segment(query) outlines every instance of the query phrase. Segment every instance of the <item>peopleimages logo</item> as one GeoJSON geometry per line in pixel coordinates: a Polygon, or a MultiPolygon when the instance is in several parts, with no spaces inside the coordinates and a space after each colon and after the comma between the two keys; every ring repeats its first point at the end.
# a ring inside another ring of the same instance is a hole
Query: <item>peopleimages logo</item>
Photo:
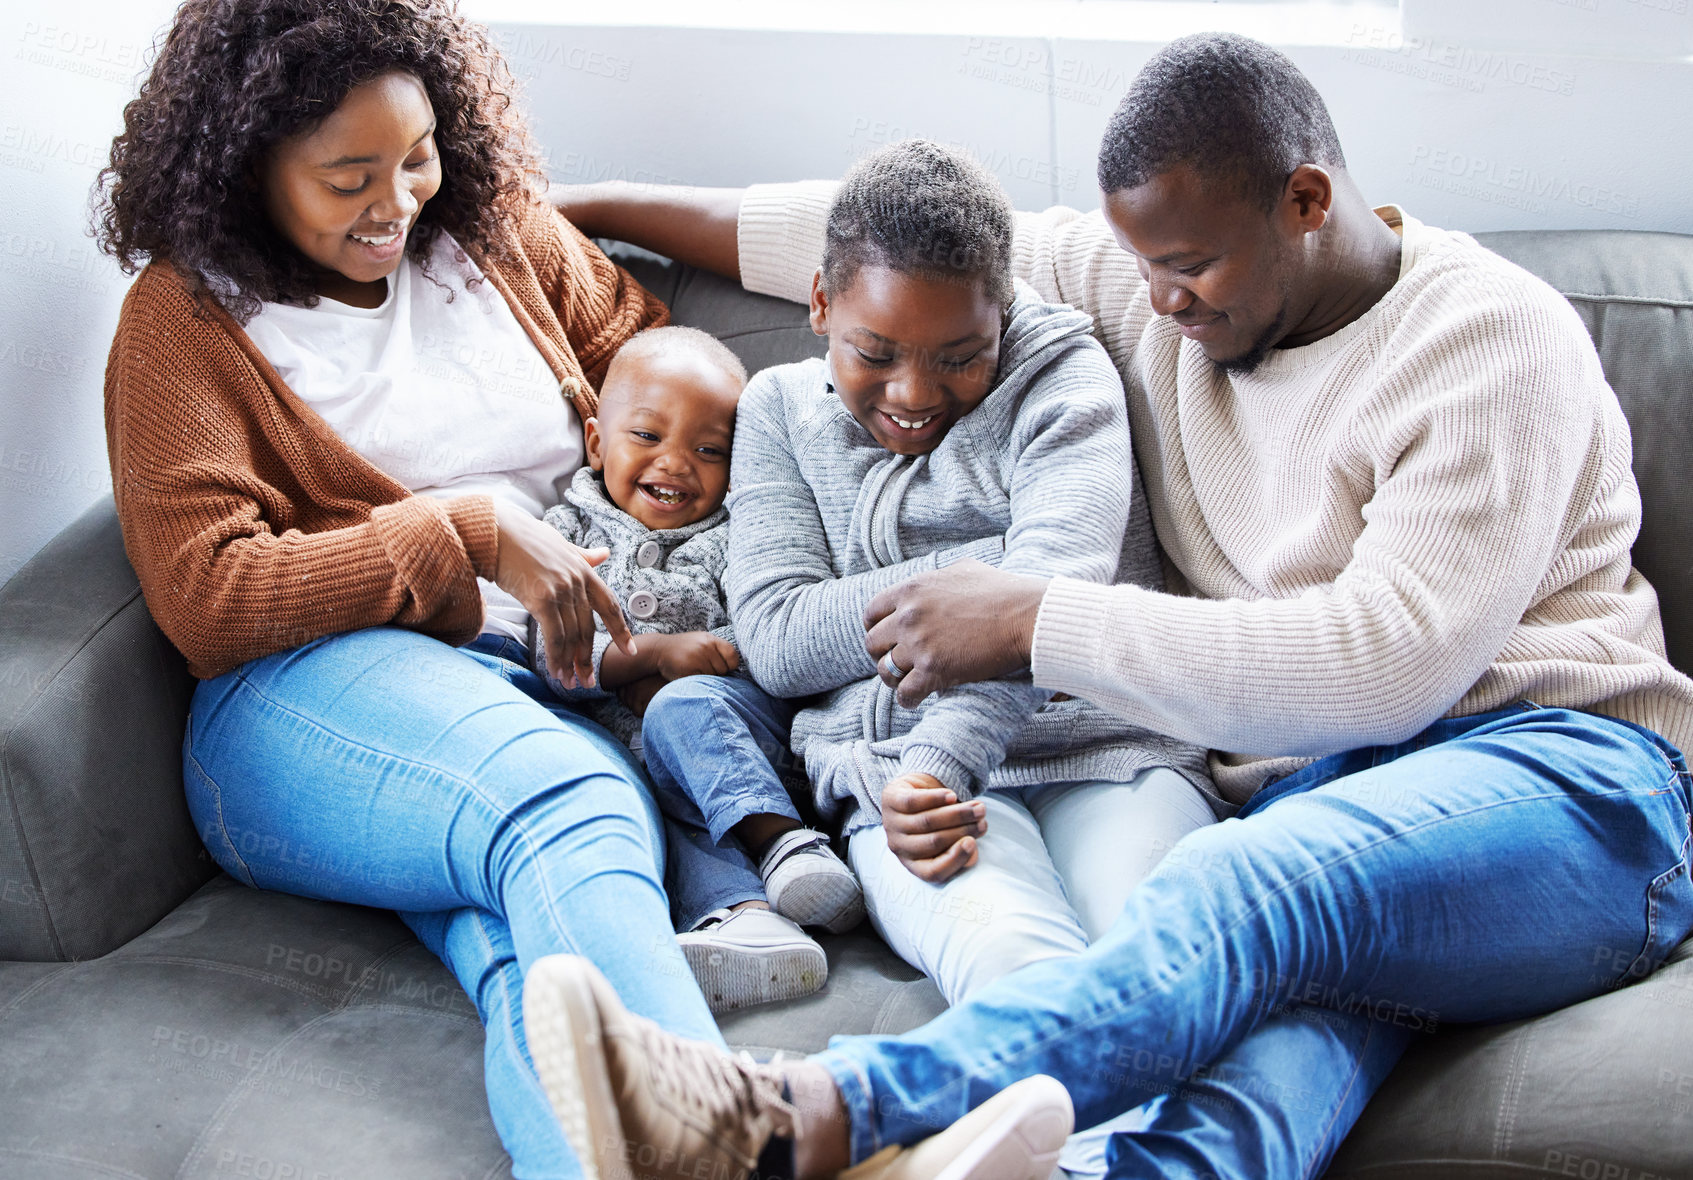
{"type": "Polygon", "coordinates": [[[620,81],[629,80],[634,62],[630,59],[575,43],[518,31],[499,37],[501,46],[509,62],[529,80],[536,76],[542,67],[571,70],[593,76],[620,81]]]}
{"type": "Polygon", "coordinates": [[[1412,151],[1411,164],[1428,175],[1448,178],[1474,188],[1469,194],[1488,200],[1486,189],[1518,195],[1526,202],[1539,202],[1523,206],[1534,211],[1544,209],[1546,203],[1563,202],[1582,208],[1633,218],[1639,217],[1639,199],[1609,188],[1480,155],[1417,144],[1412,151]]]}
{"type": "Polygon", "coordinates": [[[107,163],[109,147],[74,139],[59,133],[9,122],[0,125],[0,162],[32,171],[41,171],[40,162],[50,161],[84,169],[96,169],[107,163]]]}
{"type": "Polygon", "coordinates": [[[1054,54],[1043,45],[988,38],[971,38],[966,42],[958,71],[960,75],[1092,106],[1100,106],[1115,93],[1124,89],[1127,79],[1123,71],[1110,65],[1074,56],[1054,54]]]}
{"type": "Polygon", "coordinates": [[[30,21],[24,23],[17,45],[10,60],[25,62],[124,87],[132,84],[143,63],[144,46],[137,42],[117,40],[98,32],[30,21]]]}
{"type": "Polygon", "coordinates": [[[266,1048],[225,1039],[192,1030],[156,1025],[151,1038],[154,1062],[176,1072],[193,1073],[218,1082],[286,1094],[295,1086],[328,1090],[347,1097],[380,1097],[382,1079],[327,1063],[315,1062],[299,1056],[285,1054],[277,1047],[266,1048]]]}
{"type": "MultiPolygon", "coordinates": [[[[85,356],[49,349],[28,341],[0,340],[0,364],[8,364],[49,375],[75,377],[83,375],[88,366],[85,356]]],[[[0,448],[0,455],[4,455],[4,448],[0,448]]]]}
{"type": "Polygon", "coordinates": [[[1350,48],[1342,54],[1342,61],[1378,68],[1478,93],[1484,91],[1489,83],[1514,85],[1563,96],[1574,95],[1577,75],[1548,63],[1510,53],[1420,37],[1407,37],[1395,29],[1354,23],[1346,39],[1350,48]]]}
{"type": "Polygon", "coordinates": [[[845,153],[856,158],[875,150],[871,145],[893,144],[911,138],[930,139],[970,155],[1001,179],[1034,183],[1066,191],[1076,191],[1082,175],[1078,168],[1061,166],[1032,156],[1015,154],[986,144],[952,138],[944,135],[887,121],[857,117],[849,132],[845,153]]]}

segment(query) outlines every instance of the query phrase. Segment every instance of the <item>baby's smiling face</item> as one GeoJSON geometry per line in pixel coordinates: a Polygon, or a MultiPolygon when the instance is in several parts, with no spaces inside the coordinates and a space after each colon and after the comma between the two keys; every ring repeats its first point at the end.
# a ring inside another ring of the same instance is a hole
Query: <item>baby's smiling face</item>
{"type": "Polygon", "coordinates": [[[603,384],[598,414],[583,424],[589,464],[603,475],[607,494],[614,504],[651,530],[679,528],[707,517],[721,505],[727,492],[735,413],[742,386],[735,376],[692,349],[677,348],[654,354],[616,357],[603,384]]]}

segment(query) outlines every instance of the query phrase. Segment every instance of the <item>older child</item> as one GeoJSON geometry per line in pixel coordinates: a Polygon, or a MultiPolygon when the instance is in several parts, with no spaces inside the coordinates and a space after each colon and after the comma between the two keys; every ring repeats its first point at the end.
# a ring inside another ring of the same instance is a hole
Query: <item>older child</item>
{"type": "Polygon", "coordinates": [[[873,923],[898,953],[933,977],[950,1002],[1026,962],[1079,952],[1106,931],[1130,891],[1169,845],[1212,819],[1202,750],[1125,724],[1086,701],[1056,698],[1024,679],[964,686],[906,710],[865,650],[863,610],[873,595],[924,570],[971,558],[1034,574],[1162,585],[1156,549],[1133,469],[1123,388],[1086,315],[1048,303],[1010,278],[1011,205],[996,181],[977,164],[931,142],[906,141],[865,157],[844,180],[829,217],[826,253],[810,301],[813,330],[829,339],[828,357],[765,370],[750,383],[740,403],[729,505],[734,517],[725,587],[751,672],[766,689],[788,698],[822,694],[799,711],[792,730],[823,816],[841,822],[873,923]]]}
{"type": "Polygon", "coordinates": [[[862,919],[859,884],[820,833],[804,828],[778,771],[786,763],[792,708],[735,674],[741,662],[718,581],[725,564],[728,524],[724,502],[736,408],[747,374],[733,353],[710,335],[693,328],[663,327],[639,333],[614,356],[601,391],[598,413],[583,423],[588,466],[578,472],[563,501],[542,518],[581,548],[609,550],[596,572],[622,603],[637,641],[634,655],[614,645],[602,627],[595,635],[593,669],[598,687],[571,686],[548,671],[543,644],[530,638],[537,670],[562,697],[587,702],[587,712],[644,756],[672,837],[667,879],[682,950],[714,1011],[812,993],[827,979],[826,956],[802,925],[844,930],[862,919]]]}

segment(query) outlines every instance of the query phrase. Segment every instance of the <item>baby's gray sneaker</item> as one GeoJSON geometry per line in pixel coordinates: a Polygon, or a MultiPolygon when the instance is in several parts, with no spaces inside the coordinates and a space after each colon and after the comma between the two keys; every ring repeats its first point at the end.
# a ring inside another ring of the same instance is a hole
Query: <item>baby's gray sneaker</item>
{"type": "Polygon", "coordinates": [[[778,913],[802,926],[821,927],[831,933],[844,933],[859,924],[866,914],[859,880],[833,851],[826,836],[814,830],[801,828],[782,834],[767,848],[758,868],[771,906],[778,913]]]}
{"type": "Polygon", "coordinates": [[[721,908],[709,914],[692,929],[676,936],[679,945],[713,1013],[720,1013],[762,1003],[799,998],[817,992],[827,980],[827,959],[821,947],[794,922],[769,910],[750,908],[733,911],[721,908]]]}

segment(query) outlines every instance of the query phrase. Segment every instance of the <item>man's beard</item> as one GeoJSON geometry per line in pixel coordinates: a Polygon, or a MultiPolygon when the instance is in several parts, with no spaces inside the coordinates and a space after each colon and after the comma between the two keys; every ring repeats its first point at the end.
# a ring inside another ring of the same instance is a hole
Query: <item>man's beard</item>
{"type": "Polygon", "coordinates": [[[1217,367],[1230,374],[1249,374],[1265,360],[1276,344],[1285,334],[1289,313],[1285,301],[1274,319],[1245,352],[1235,357],[1213,362],[1217,367]]]}

